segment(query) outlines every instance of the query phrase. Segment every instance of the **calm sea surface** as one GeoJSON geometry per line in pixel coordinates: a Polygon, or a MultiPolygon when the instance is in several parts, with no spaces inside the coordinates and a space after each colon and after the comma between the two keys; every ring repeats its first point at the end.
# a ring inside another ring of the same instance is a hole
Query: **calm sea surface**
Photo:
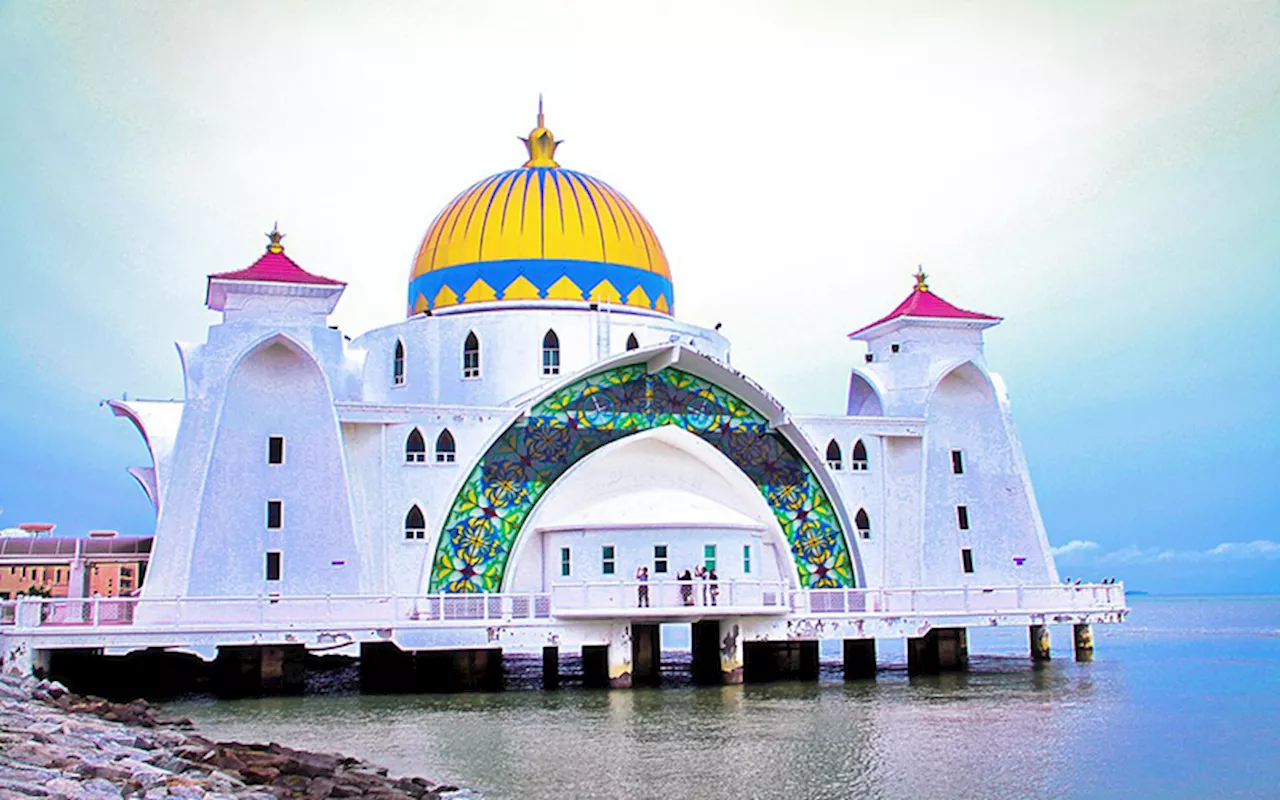
{"type": "MultiPolygon", "coordinates": [[[[169,706],[194,718],[206,735],[345,752],[383,764],[395,772],[464,785],[483,798],[661,797],[666,798],[789,797],[793,798],[1280,797],[1280,597],[1134,597],[1128,624],[1096,627],[1097,659],[1079,666],[1071,660],[1069,628],[1052,630],[1055,661],[1035,669],[1026,657],[1026,630],[971,632],[972,669],[968,674],[907,679],[902,643],[880,642],[881,673],[876,681],[845,684],[840,680],[838,653],[826,654],[819,683],[697,688],[688,685],[687,657],[673,650],[664,655],[670,686],[627,691],[519,690],[488,694],[364,697],[348,694],[228,702],[197,699],[169,706]]],[[[514,666],[511,686],[536,686],[536,665],[514,666]]]]}

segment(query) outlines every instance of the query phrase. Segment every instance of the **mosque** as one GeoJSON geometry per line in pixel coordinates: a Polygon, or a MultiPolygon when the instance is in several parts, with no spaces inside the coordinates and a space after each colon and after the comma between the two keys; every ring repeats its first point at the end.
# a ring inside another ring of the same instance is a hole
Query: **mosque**
{"type": "Polygon", "coordinates": [[[328,322],[346,283],[307,271],[288,256],[280,232],[251,266],[208,276],[206,306],[222,315],[202,344],[178,344],[185,389],[184,401],[111,401],[114,412],[131,420],[146,441],[153,464],[131,469],[158,514],[143,599],[550,592],[559,607],[590,606],[645,567],[659,606],[663,582],[701,565],[742,598],[773,584],[792,589],[1049,585],[1059,582],[1002,382],[983,359],[983,333],[1001,318],[956,307],[935,293],[920,271],[900,305],[848,335],[866,348],[850,368],[846,415],[809,417],[782,407],[766,389],[730,365],[730,344],[720,333],[679,320],[673,274],[657,235],[636,207],[608,183],[558,164],[556,140],[539,113],[523,165],[482,179],[450,201],[428,227],[409,274],[405,318],[350,339],[328,322]]]}

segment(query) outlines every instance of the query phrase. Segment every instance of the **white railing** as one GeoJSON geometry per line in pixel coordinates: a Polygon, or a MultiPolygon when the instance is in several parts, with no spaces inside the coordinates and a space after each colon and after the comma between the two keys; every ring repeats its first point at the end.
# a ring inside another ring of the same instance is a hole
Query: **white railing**
{"type": "Polygon", "coordinates": [[[786,582],[745,579],[717,580],[664,580],[641,581],[630,580],[562,582],[552,583],[551,596],[553,608],[559,611],[602,611],[650,608],[673,612],[688,611],[701,614],[705,608],[775,608],[782,612],[787,608],[790,589],[786,582]]]}
{"type": "Polygon", "coordinates": [[[789,588],[785,582],[736,579],[713,582],[704,580],[594,581],[554,583],[548,593],[439,594],[416,596],[377,595],[186,598],[173,599],[153,598],[28,598],[0,601],[0,631],[73,628],[268,629],[275,627],[411,627],[419,625],[495,624],[549,622],[559,613],[580,617],[584,611],[619,616],[651,609],[672,616],[718,613],[781,613],[812,616],[872,616],[1040,614],[1122,611],[1125,600],[1123,584],[1105,584],[999,587],[936,587],[800,590],[789,588]]]}

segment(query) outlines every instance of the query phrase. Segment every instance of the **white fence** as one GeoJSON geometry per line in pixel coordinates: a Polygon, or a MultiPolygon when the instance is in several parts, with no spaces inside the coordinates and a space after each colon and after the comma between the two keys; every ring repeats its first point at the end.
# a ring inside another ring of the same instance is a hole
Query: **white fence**
{"type": "Polygon", "coordinates": [[[1123,584],[1108,584],[998,587],[963,587],[803,590],[789,588],[785,583],[752,580],[694,581],[630,581],[555,583],[548,593],[441,594],[417,596],[276,596],[166,599],[108,598],[71,599],[24,598],[0,602],[0,631],[69,628],[119,629],[123,626],[168,629],[269,629],[275,627],[395,627],[549,623],[561,612],[568,616],[596,615],[623,618],[660,612],[666,617],[750,614],[878,617],[1070,613],[1124,610],[1123,584]]]}

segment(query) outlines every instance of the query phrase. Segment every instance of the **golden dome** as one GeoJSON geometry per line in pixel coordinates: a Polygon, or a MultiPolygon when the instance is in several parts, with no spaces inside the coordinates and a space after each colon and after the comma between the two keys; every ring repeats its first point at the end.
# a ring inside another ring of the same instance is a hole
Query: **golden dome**
{"type": "Polygon", "coordinates": [[[529,158],[521,168],[503,171],[478,182],[457,196],[431,223],[415,260],[409,283],[409,315],[462,303],[502,301],[578,301],[633,306],[671,314],[674,301],[669,267],[659,241],[647,221],[621,193],[590,175],[560,167],[553,157],[559,143],[545,126],[540,104],[537,125],[524,140],[529,158]]]}

